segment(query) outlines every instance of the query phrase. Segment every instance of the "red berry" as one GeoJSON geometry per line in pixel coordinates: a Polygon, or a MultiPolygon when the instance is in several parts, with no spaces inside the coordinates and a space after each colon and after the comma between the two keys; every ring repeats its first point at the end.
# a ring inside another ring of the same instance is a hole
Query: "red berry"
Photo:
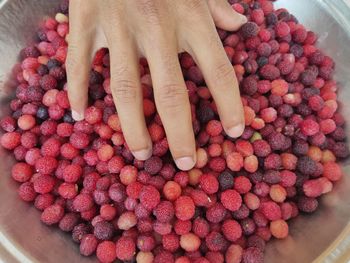
{"type": "Polygon", "coordinates": [[[116,255],[118,259],[126,261],[127,260],[131,260],[133,257],[136,250],[135,242],[130,238],[128,237],[121,237],[116,243],[116,255]]]}
{"type": "Polygon", "coordinates": [[[102,110],[96,107],[92,106],[85,110],[85,119],[88,123],[93,125],[100,122],[102,120],[103,114],[102,110]]]}
{"type": "Polygon", "coordinates": [[[98,241],[95,236],[91,234],[87,234],[86,236],[85,234],[81,240],[80,247],[80,253],[85,256],[89,256],[93,254],[96,250],[98,243],[98,241]]]}
{"type": "Polygon", "coordinates": [[[253,143],[254,153],[259,157],[265,157],[271,153],[271,148],[269,144],[264,140],[255,140],[253,143]]]}
{"type": "Polygon", "coordinates": [[[56,159],[52,157],[48,156],[45,156],[38,159],[35,164],[36,171],[37,171],[42,174],[52,174],[57,167],[58,163],[56,159]]]}
{"type": "Polygon", "coordinates": [[[233,190],[227,190],[221,193],[221,198],[220,198],[222,203],[225,208],[231,211],[237,211],[240,207],[242,203],[242,199],[240,195],[237,191],[233,190]]]}
{"type": "Polygon", "coordinates": [[[47,156],[56,157],[58,156],[60,152],[61,142],[57,139],[53,138],[49,138],[49,139],[45,141],[42,145],[41,149],[41,153],[43,156],[47,156]]]}
{"type": "Polygon", "coordinates": [[[117,257],[116,246],[114,242],[110,241],[104,241],[97,245],[96,255],[99,261],[100,261],[103,263],[112,263],[117,257]]]}
{"type": "Polygon", "coordinates": [[[108,169],[110,173],[114,173],[118,174],[121,171],[125,164],[124,159],[120,156],[113,156],[108,162],[108,169]]]}
{"type": "Polygon", "coordinates": [[[73,132],[73,128],[72,124],[66,123],[61,123],[57,125],[57,135],[59,135],[61,137],[69,137],[73,132]]]}
{"type": "Polygon", "coordinates": [[[0,124],[1,127],[4,131],[9,132],[14,132],[16,128],[16,123],[15,119],[9,116],[5,116],[7,117],[2,118],[0,124]]]}
{"type": "Polygon", "coordinates": [[[301,128],[302,133],[308,136],[311,136],[316,134],[319,130],[319,128],[320,128],[318,123],[310,119],[309,119],[302,121],[300,125],[300,130],[301,128]]]}
{"type": "Polygon", "coordinates": [[[18,193],[21,199],[27,202],[33,202],[37,195],[32,184],[33,183],[27,182],[23,183],[22,183],[18,189],[18,193]]]}
{"type": "Polygon", "coordinates": [[[31,179],[32,175],[33,175],[33,171],[31,166],[25,163],[16,163],[12,168],[11,174],[13,179],[17,181],[18,182],[25,182],[31,179]]]}
{"type": "Polygon", "coordinates": [[[58,191],[59,195],[66,199],[71,199],[75,197],[78,193],[78,189],[77,185],[69,183],[63,183],[59,186],[58,191]]]}
{"type": "Polygon", "coordinates": [[[227,239],[232,242],[234,242],[242,236],[242,230],[240,225],[237,221],[233,220],[226,220],[222,225],[222,230],[225,237],[227,239]]]}
{"type": "Polygon", "coordinates": [[[20,145],[21,141],[21,135],[17,132],[10,132],[3,134],[1,138],[1,146],[9,150],[13,150],[15,148],[19,145],[20,145]]]}
{"type": "Polygon", "coordinates": [[[337,163],[333,162],[327,162],[323,164],[323,176],[327,178],[332,181],[336,181],[340,180],[343,175],[341,168],[337,163]]]}
{"type": "Polygon", "coordinates": [[[162,242],[164,249],[165,249],[171,252],[174,252],[179,248],[180,244],[179,237],[175,233],[171,233],[171,234],[164,235],[162,238],[162,242]]]}
{"type": "Polygon", "coordinates": [[[77,182],[82,174],[83,170],[82,170],[81,166],[80,166],[76,164],[72,164],[65,167],[63,173],[63,179],[66,181],[64,182],[73,183],[77,182]]]}
{"type": "Polygon", "coordinates": [[[163,162],[159,157],[153,156],[145,161],[144,166],[145,171],[153,175],[157,174],[162,168],[163,164],[163,162]]]}
{"type": "Polygon", "coordinates": [[[168,201],[161,201],[153,211],[153,213],[159,222],[166,223],[171,221],[174,216],[175,211],[172,203],[168,201]]]}
{"type": "Polygon", "coordinates": [[[206,126],[206,132],[211,136],[217,136],[221,133],[223,129],[220,121],[214,120],[212,120],[208,122],[206,126]]]}
{"type": "Polygon", "coordinates": [[[229,246],[225,254],[225,258],[226,262],[230,262],[235,263],[241,262],[243,251],[242,247],[236,244],[233,244],[229,246]]]}
{"type": "Polygon", "coordinates": [[[160,200],[160,195],[158,191],[155,187],[151,186],[144,186],[141,191],[140,196],[140,201],[141,203],[146,209],[151,210],[153,209],[159,204],[160,200]]]}
{"type": "Polygon", "coordinates": [[[73,206],[75,210],[79,212],[83,212],[87,211],[93,207],[93,201],[92,197],[88,194],[83,194],[81,193],[74,198],[73,202],[73,206]]]}
{"type": "Polygon", "coordinates": [[[60,151],[61,155],[65,158],[71,160],[78,156],[79,154],[79,150],[74,147],[69,143],[68,143],[61,145],[60,151]]]}
{"type": "Polygon", "coordinates": [[[70,137],[70,142],[75,148],[79,149],[83,149],[87,147],[89,143],[89,136],[87,134],[80,132],[74,132],[70,137]]]}
{"type": "Polygon", "coordinates": [[[251,262],[258,263],[263,263],[264,261],[264,257],[263,252],[258,248],[254,247],[250,247],[243,251],[242,260],[243,263],[247,263],[251,262]]]}
{"type": "Polygon", "coordinates": [[[196,235],[201,238],[203,238],[208,235],[210,230],[210,226],[208,222],[205,219],[198,217],[193,221],[192,230],[194,233],[196,235]]]}
{"type": "Polygon", "coordinates": [[[234,179],[234,188],[238,193],[242,194],[246,193],[251,190],[252,185],[250,181],[247,177],[243,176],[239,176],[234,179]]]}
{"type": "Polygon", "coordinates": [[[148,252],[153,250],[155,246],[155,240],[153,236],[151,235],[142,235],[137,238],[137,246],[139,250],[144,252],[148,252]]]}
{"type": "Polygon", "coordinates": [[[59,222],[64,215],[64,210],[62,206],[55,204],[46,208],[41,215],[41,221],[46,224],[49,225],[55,224],[59,222]]]}
{"type": "Polygon", "coordinates": [[[227,242],[225,238],[219,232],[213,231],[205,238],[205,243],[210,251],[220,251],[224,250],[227,246],[227,242]]]}
{"type": "Polygon", "coordinates": [[[267,201],[269,202],[262,203],[261,206],[261,211],[268,220],[277,220],[281,218],[281,210],[279,206],[274,202],[272,201],[267,201]]]}
{"type": "Polygon", "coordinates": [[[280,77],[280,70],[276,67],[272,65],[266,64],[268,65],[264,65],[259,71],[261,76],[267,80],[274,80],[280,77]]]}
{"type": "Polygon", "coordinates": [[[286,22],[279,22],[276,26],[276,32],[277,36],[282,38],[283,37],[287,36],[290,32],[290,28],[286,22]]]}
{"type": "MultiPolygon", "coordinates": [[[[218,223],[222,221],[226,215],[226,211],[227,211],[224,206],[220,203],[215,203],[214,205],[208,208],[206,212],[206,216],[207,220],[213,223],[218,223]]],[[[231,203],[230,199],[228,202],[231,203]]],[[[237,199],[236,202],[238,203],[237,199]]],[[[226,190],[229,191],[231,190],[226,190]]]]}
{"type": "Polygon", "coordinates": [[[303,185],[303,190],[306,196],[309,197],[316,197],[320,196],[323,192],[323,187],[321,181],[317,180],[307,180],[303,185]]]}
{"type": "Polygon", "coordinates": [[[217,178],[211,174],[202,174],[199,180],[200,186],[205,192],[209,194],[213,194],[217,192],[219,188],[219,184],[217,178]]]}
{"type": "Polygon", "coordinates": [[[163,189],[163,193],[166,198],[171,201],[173,201],[177,199],[181,194],[181,186],[177,183],[173,181],[169,181],[164,185],[163,189]]]}
{"type": "Polygon", "coordinates": [[[177,218],[184,221],[187,220],[191,219],[194,216],[195,212],[195,206],[193,201],[190,197],[186,196],[180,196],[175,202],[175,214],[177,218]]]}

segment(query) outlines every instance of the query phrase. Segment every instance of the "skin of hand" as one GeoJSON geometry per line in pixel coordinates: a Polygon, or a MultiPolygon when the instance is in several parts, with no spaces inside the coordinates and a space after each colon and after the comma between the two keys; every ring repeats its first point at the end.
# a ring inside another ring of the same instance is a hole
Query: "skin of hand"
{"type": "Polygon", "coordinates": [[[152,153],[152,143],[146,125],[143,112],[143,100],[139,69],[139,58],[144,57],[148,60],[157,110],[162,120],[172,155],[178,168],[182,170],[188,170],[194,167],[196,160],[195,140],[192,125],[189,98],[177,54],[186,51],[192,56],[200,69],[215,101],[224,130],[232,138],[240,136],[244,129],[244,117],[238,84],[232,65],[228,59],[216,30],[216,26],[225,30],[232,31],[239,29],[247,21],[246,17],[235,12],[226,0],[71,0],[69,17],[70,21],[69,43],[67,61],[68,94],[74,119],[78,121],[84,119],[84,112],[88,102],[88,92],[89,74],[94,53],[101,47],[108,47],[110,55],[111,87],[113,98],[117,109],[125,139],[135,158],[142,160],[148,159],[152,153]]]}

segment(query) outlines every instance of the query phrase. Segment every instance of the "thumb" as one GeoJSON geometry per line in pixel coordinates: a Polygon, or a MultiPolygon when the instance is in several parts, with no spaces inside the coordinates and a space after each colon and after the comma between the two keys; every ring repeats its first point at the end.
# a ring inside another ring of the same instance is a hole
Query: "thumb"
{"type": "Polygon", "coordinates": [[[208,0],[208,5],[212,16],[216,26],[219,28],[229,31],[234,31],[238,30],[241,26],[247,22],[247,18],[243,15],[240,14],[234,10],[233,9],[231,5],[226,1],[228,0],[208,0]]]}

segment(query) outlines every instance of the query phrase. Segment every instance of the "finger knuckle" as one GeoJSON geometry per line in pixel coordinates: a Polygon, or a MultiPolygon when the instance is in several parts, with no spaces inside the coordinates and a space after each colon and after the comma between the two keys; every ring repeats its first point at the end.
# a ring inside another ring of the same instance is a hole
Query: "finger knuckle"
{"type": "Polygon", "coordinates": [[[112,90],[113,90],[114,95],[120,104],[132,104],[136,102],[137,98],[137,86],[135,82],[131,80],[119,77],[119,78],[112,80],[113,86],[112,90]]]}
{"type": "Polygon", "coordinates": [[[161,87],[158,93],[157,99],[160,106],[161,107],[168,110],[174,111],[183,110],[184,104],[186,101],[188,94],[187,95],[187,90],[182,87],[178,84],[166,84],[161,87]]]}
{"type": "Polygon", "coordinates": [[[159,11],[157,6],[154,0],[138,0],[137,3],[137,7],[142,16],[146,19],[146,22],[154,26],[158,26],[161,24],[160,20],[161,22],[159,11]]]}
{"type": "Polygon", "coordinates": [[[183,1],[175,1],[177,2],[177,6],[178,14],[179,15],[181,19],[186,19],[186,21],[188,21],[199,22],[203,16],[206,12],[206,1],[200,0],[185,0],[183,1]],[[191,14],[190,16],[187,14],[191,14]]]}
{"type": "Polygon", "coordinates": [[[218,35],[216,31],[215,30],[211,30],[209,34],[208,32],[208,36],[207,41],[208,41],[208,45],[210,48],[218,50],[219,49],[223,49],[223,47],[218,35]]]}
{"type": "Polygon", "coordinates": [[[77,47],[78,46],[73,45],[69,45],[68,48],[68,52],[66,61],[66,65],[67,73],[70,74],[74,75],[79,73],[80,72],[80,68],[78,64],[78,60],[76,55],[77,47]]]}
{"type": "Polygon", "coordinates": [[[101,6],[102,8],[102,9],[115,14],[119,14],[119,10],[120,10],[119,6],[118,1],[99,1],[100,8],[101,6]]]}
{"type": "Polygon", "coordinates": [[[233,85],[234,75],[234,70],[232,66],[228,63],[220,63],[214,68],[213,72],[214,76],[214,81],[215,87],[216,89],[225,90],[233,85]]]}
{"type": "Polygon", "coordinates": [[[201,0],[189,0],[184,2],[186,3],[188,9],[194,11],[192,12],[197,11],[203,11],[203,9],[205,6],[205,1],[201,0]]]}
{"type": "Polygon", "coordinates": [[[170,76],[174,74],[174,71],[175,73],[178,66],[179,68],[178,62],[176,59],[176,57],[172,51],[173,50],[165,50],[162,52],[161,50],[160,54],[161,58],[161,63],[163,66],[163,70],[164,74],[170,76]]]}

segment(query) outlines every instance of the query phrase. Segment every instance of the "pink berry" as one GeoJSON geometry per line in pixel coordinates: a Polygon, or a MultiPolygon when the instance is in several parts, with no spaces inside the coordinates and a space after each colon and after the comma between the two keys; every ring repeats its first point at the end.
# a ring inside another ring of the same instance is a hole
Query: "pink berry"
{"type": "Polygon", "coordinates": [[[241,154],[236,152],[233,152],[229,154],[226,159],[227,167],[232,171],[238,171],[242,168],[244,164],[242,155],[241,154]]]}
{"type": "Polygon", "coordinates": [[[122,168],[119,175],[121,183],[125,184],[123,185],[128,185],[136,181],[137,177],[137,170],[134,166],[128,165],[122,168]]]}
{"type": "Polygon", "coordinates": [[[124,230],[128,230],[135,226],[137,224],[137,220],[136,216],[133,212],[130,211],[122,213],[118,219],[117,224],[119,229],[124,230]]]}
{"type": "Polygon", "coordinates": [[[260,113],[261,115],[261,116],[265,123],[270,123],[276,120],[277,116],[277,111],[273,108],[271,107],[263,109],[260,113]]]}
{"type": "Polygon", "coordinates": [[[277,238],[280,239],[286,238],[288,234],[289,230],[288,225],[284,220],[275,220],[277,221],[272,221],[270,225],[270,230],[272,235],[277,238]]]}
{"type": "Polygon", "coordinates": [[[254,155],[253,155],[246,157],[244,160],[244,169],[249,172],[252,173],[256,171],[257,171],[258,167],[258,160],[256,156],[254,155]]]}

